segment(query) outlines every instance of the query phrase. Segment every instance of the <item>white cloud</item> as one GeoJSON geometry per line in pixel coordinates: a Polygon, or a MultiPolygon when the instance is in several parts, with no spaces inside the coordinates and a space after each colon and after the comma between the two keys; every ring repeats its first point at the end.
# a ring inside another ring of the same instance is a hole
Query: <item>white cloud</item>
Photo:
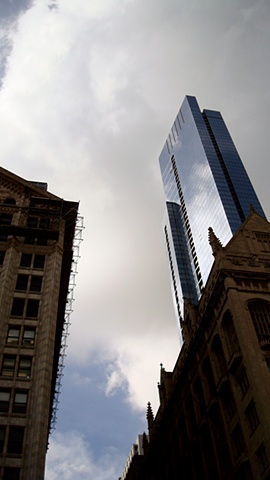
{"type": "Polygon", "coordinates": [[[45,480],[87,480],[91,479],[100,480],[110,480],[118,478],[123,464],[123,458],[116,452],[112,449],[96,460],[85,440],[82,436],[76,432],[70,431],[64,434],[55,432],[50,439],[50,454],[47,461],[45,480]]]}

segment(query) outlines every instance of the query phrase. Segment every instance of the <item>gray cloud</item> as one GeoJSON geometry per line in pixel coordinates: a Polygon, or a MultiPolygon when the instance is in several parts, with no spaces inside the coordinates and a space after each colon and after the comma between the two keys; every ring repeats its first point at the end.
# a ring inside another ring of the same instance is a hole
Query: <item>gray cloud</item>
{"type": "MultiPolygon", "coordinates": [[[[81,370],[96,360],[108,364],[107,382],[104,386],[104,395],[119,390],[139,416],[149,399],[157,405],[156,385],[160,361],[168,369],[172,367],[179,348],[178,335],[173,312],[161,225],[164,201],[157,159],[180,104],[186,94],[196,95],[202,108],[211,108],[221,110],[264,207],[269,216],[269,136],[267,130],[270,102],[269,73],[269,6],[267,0],[254,1],[174,0],[110,0],[86,2],[82,0],[62,2],[56,15],[52,15],[45,1],[37,0],[32,8],[20,17],[18,28],[12,32],[13,48],[0,97],[0,118],[2,165],[24,177],[47,181],[52,192],[69,199],[80,200],[86,227],[82,246],[68,354],[79,379],[81,370]]],[[[78,409],[73,405],[65,421],[80,423],[78,409]]],[[[136,438],[128,438],[127,442],[132,443],[136,438]]],[[[64,382],[68,382],[68,367],[64,382]]]]}
{"type": "Polygon", "coordinates": [[[6,0],[0,3],[0,23],[13,20],[28,9],[33,5],[33,0],[6,0]]]}

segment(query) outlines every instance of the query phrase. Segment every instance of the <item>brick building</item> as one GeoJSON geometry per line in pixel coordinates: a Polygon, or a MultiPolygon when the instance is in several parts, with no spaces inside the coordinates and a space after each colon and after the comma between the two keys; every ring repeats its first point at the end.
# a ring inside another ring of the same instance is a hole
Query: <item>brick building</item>
{"type": "Polygon", "coordinates": [[[44,476],[44,468],[50,425],[54,412],[54,402],[57,396],[57,384],[59,377],[59,361],[62,345],[62,337],[66,327],[66,305],[68,301],[70,272],[73,259],[73,243],[79,203],[66,201],[48,192],[46,184],[27,181],[5,170],[0,168],[0,349],[0,480],[42,480],[44,476]]]}
{"type": "Polygon", "coordinates": [[[182,327],[184,342],[173,372],[167,372],[162,366],[159,388],[160,406],[154,418],[150,403],[147,412],[149,432],[149,443],[145,437],[143,455],[135,459],[124,480],[218,480],[249,480],[253,479],[270,480],[270,411],[269,407],[270,385],[270,223],[253,211],[226,246],[223,247],[213,231],[209,228],[209,240],[215,260],[198,305],[185,300],[182,327]]]}

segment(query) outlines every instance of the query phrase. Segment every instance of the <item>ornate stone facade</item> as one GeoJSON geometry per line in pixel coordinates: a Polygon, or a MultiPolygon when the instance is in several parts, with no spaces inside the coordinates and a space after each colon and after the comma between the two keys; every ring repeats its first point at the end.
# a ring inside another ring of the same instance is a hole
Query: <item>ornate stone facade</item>
{"type": "Polygon", "coordinates": [[[127,480],[211,480],[233,480],[270,479],[270,411],[269,407],[270,389],[270,223],[252,211],[249,217],[226,246],[222,246],[211,230],[209,240],[216,258],[198,306],[186,302],[182,327],[184,342],[173,372],[167,372],[162,366],[159,388],[160,406],[154,419],[148,412],[149,442],[145,444],[145,453],[126,477],[127,480]]]}
{"type": "Polygon", "coordinates": [[[0,480],[43,480],[44,474],[45,457],[52,413],[59,356],[72,258],[72,246],[78,208],[78,203],[65,201],[47,191],[45,184],[31,183],[5,170],[0,168],[0,346],[0,480]]]}

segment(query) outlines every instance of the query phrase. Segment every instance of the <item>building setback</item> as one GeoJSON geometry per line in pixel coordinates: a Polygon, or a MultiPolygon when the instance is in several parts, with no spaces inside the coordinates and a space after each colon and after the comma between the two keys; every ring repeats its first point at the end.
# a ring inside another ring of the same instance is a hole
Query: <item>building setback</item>
{"type": "Polygon", "coordinates": [[[207,245],[207,230],[209,226],[219,233],[219,237],[224,244],[228,242],[249,214],[251,204],[260,215],[265,215],[222,117],[219,112],[208,110],[201,112],[195,97],[187,96],[181,107],[167,139],[159,159],[166,201],[166,212],[164,218],[164,230],[171,273],[171,282],[176,313],[179,321],[183,318],[183,298],[190,299],[194,304],[198,303],[209,274],[213,261],[207,245]]]}
{"type": "Polygon", "coordinates": [[[66,201],[47,191],[46,184],[27,181],[1,168],[0,169],[0,326],[0,478],[4,480],[43,480],[45,461],[50,425],[54,411],[54,402],[57,392],[58,367],[62,335],[65,328],[65,312],[67,299],[69,292],[69,280],[73,256],[73,243],[79,203],[66,201]]]}
{"type": "Polygon", "coordinates": [[[215,260],[199,302],[195,305],[185,299],[184,318],[184,342],[173,371],[168,373],[162,366],[159,386],[160,406],[154,417],[149,403],[147,413],[149,432],[149,442],[144,435],[144,455],[136,456],[125,476],[125,480],[237,480],[270,480],[270,411],[269,407],[270,385],[270,224],[262,217],[253,211],[224,248],[213,231],[209,228],[209,240],[215,260]]]}

